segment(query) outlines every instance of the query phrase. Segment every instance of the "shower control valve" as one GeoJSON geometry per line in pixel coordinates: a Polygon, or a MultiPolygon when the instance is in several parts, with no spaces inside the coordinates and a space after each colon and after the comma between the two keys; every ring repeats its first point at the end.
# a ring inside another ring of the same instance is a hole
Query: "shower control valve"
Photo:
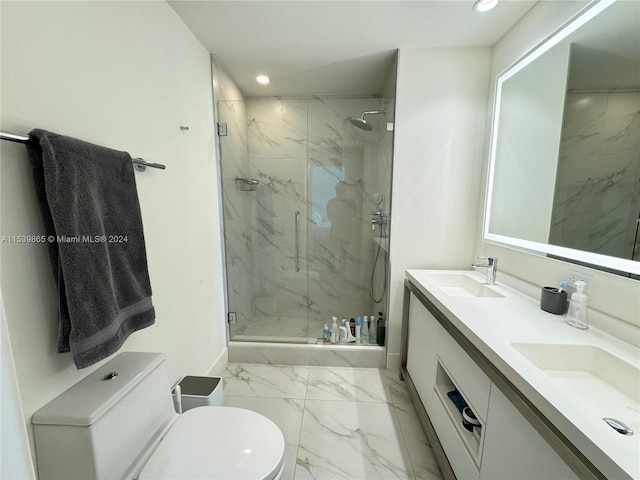
{"type": "Polygon", "coordinates": [[[387,216],[382,210],[378,210],[375,212],[373,212],[371,222],[372,226],[372,230],[375,230],[375,226],[378,225],[382,226],[387,223],[387,216]]]}

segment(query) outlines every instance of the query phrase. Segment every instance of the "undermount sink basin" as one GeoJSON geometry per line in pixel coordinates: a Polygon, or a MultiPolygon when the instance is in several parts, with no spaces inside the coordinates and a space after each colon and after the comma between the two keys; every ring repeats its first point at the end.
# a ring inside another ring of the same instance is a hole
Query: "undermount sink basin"
{"type": "Polygon", "coordinates": [[[428,273],[424,278],[436,286],[447,295],[457,297],[504,297],[504,296],[482,282],[474,279],[465,273],[428,273]]]}
{"type": "Polygon", "coordinates": [[[578,404],[596,409],[599,415],[618,418],[631,426],[637,434],[639,426],[638,412],[640,407],[640,369],[636,366],[624,361],[601,348],[589,345],[540,344],[526,343],[512,343],[512,347],[538,368],[551,377],[558,380],[558,386],[568,391],[578,404]]]}

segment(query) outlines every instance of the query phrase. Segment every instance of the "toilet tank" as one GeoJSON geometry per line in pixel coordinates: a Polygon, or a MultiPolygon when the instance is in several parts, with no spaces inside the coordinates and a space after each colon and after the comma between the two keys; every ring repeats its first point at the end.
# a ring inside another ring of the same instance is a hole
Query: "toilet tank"
{"type": "Polygon", "coordinates": [[[124,352],[115,357],[36,412],[32,417],[39,479],[112,479],[129,478],[133,475],[132,469],[153,442],[175,417],[167,372],[163,355],[156,353],[124,352]]]}

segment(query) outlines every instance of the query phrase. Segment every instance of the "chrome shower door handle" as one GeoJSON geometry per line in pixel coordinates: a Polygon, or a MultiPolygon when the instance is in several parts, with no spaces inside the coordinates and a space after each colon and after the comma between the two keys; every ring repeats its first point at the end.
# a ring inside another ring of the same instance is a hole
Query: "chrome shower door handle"
{"type": "Polygon", "coordinates": [[[299,263],[299,230],[298,232],[299,219],[300,211],[296,211],[295,214],[295,233],[294,231],[295,237],[295,266],[296,272],[300,272],[299,263]]]}

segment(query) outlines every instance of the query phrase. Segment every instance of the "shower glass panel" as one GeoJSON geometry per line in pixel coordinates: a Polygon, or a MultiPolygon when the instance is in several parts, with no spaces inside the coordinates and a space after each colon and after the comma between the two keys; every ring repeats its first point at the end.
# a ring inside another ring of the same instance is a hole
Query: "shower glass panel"
{"type": "Polygon", "coordinates": [[[376,98],[360,99],[258,99],[218,102],[219,122],[227,124],[227,135],[220,138],[228,306],[237,321],[230,323],[230,338],[235,341],[314,342],[322,333],[322,327],[335,315],[340,319],[386,311],[386,297],[376,303],[386,287],[387,255],[379,250],[387,231],[386,223],[372,230],[372,213],[377,210],[389,211],[393,132],[387,132],[386,124],[393,122],[393,100],[376,98]],[[363,131],[353,126],[347,118],[369,110],[387,110],[387,115],[366,116],[374,127],[373,131],[363,131]],[[372,200],[377,192],[384,200],[379,206],[372,200]]]}

